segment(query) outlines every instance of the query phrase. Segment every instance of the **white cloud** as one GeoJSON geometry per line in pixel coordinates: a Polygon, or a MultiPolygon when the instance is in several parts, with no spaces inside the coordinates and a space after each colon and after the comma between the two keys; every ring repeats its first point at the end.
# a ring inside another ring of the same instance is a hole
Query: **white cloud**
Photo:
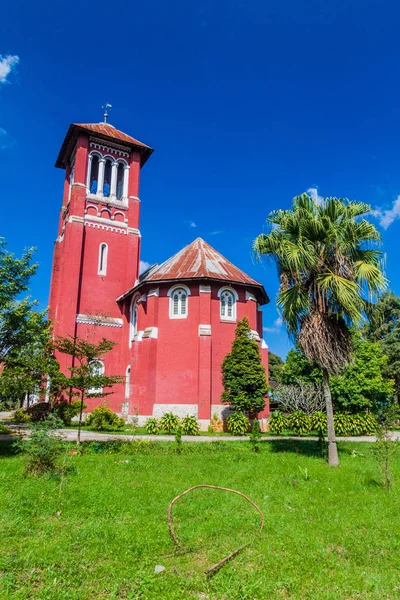
{"type": "Polygon", "coordinates": [[[393,201],[392,209],[384,209],[383,207],[379,207],[371,212],[377,218],[382,228],[386,230],[394,221],[400,219],[400,195],[393,201]]]}
{"type": "Polygon", "coordinates": [[[224,231],[222,230],[217,230],[209,232],[209,235],[217,235],[222,233],[224,231]]]}
{"type": "Polygon", "coordinates": [[[318,187],[316,186],[312,187],[310,187],[307,191],[308,195],[318,204],[320,205],[324,202],[324,198],[318,194],[318,187]]]}
{"type": "Polygon", "coordinates": [[[7,78],[13,68],[17,65],[19,61],[19,57],[16,55],[10,55],[4,56],[0,55],[0,83],[7,83],[7,78]]]}
{"type": "Polygon", "coordinates": [[[10,148],[16,145],[16,140],[10,136],[7,132],[7,131],[0,127],[0,151],[10,148]]]}
{"type": "Polygon", "coordinates": [[[144,261],[140,260],[140,264],[139,273],[141,274],[147,270],[151,265],[146,261],[144,261]]]}
{"type": "Polygon", "coordinates": [[[281,316],[279,316],[274,322],[272,327],[263,327],[263,331],[269,333],[280,333],[282,325],[283,325],[283,320],[281,316]]]}
{"type": "Polygon", "coordinates": [[[191,221],[189,224],[189,227],[192,228],[196,228],[197,226],[195,222],[191,221]]]}

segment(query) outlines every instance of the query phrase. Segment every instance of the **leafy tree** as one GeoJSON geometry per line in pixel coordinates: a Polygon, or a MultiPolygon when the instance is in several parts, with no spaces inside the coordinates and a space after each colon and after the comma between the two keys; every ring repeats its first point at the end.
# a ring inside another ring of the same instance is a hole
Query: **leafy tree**
{"type": "Polygon", "coordinates": [[[281,357],[269,351],[268,356],[269,377],[269,381],[273,381],[278,382],[280,381],[281,374],[285,364],[281,357]]]}
{"type": "Polygon", "coordinates": [[[357,413],[361,410],[369,409],[376,413],[380,413],[385,406],[390,402],[394,392],[394,382],[384,377],[384,372],[387,365],[387,359],[380,344],[360,339],[358,335],[353,342],[354,346],[354,356],[352,361],[341,374],[332,377],[331,382],[332,394],[337,410],[346,410],[357,413]]]}
{"type": "Polygon", "coordinates": [[[8,353],[23,347],[30,340],[32,327],[35,329],[37,319],[44,316],[44,313],[34,313],[33,308],[37,303],[28,298],[18,299],[27,290],[30,279],[38,268],[38,264],[32,264],[34,249],[31,248],[25,251],[21,258],[16,258],[14,254],[9,252],[4,238],[0,238],[0,363],[4,363],[8,353]]]}
{"type": "Polygon", "coordinates": [[[292,349],[289,352],[280,377],[280,383],[283,385],[297,385],[299,381],[309,384],[317,384],[322,383],[323,379],[322,371],[316,364],[309,361],[301,349],[292,349]]]}
{"type": "Polygon", "coordinates": [[[395,393],[399,401],[400,395],[400,297],[395,295],[392,291],[383,296],[373,308],[369,317],[369,324],[365,327],[365,332],[369,340],[375,342],[379,342],[384,353],[388,358],[384,371],[385,376],[395,381],[395,393]]]}
{"type": "Polygon", "coordinates": [[[334,425],[330,376],[337,374],[349,363],[352,350],[350,326],[359,322],[365,310],[366,300],[385,289],[386,281],[381,269],[382,253],[372,246],[381,239],[375,226],[362,217],[370,212],[370,206],[360,202],[353,202],[340,198],[328,198],[319,203],[305,193],[294,198],[291,209],[275,211],[269,214],[268,221],[273,227],[269,233],[259,235],[254,242],[254,248],[259,256],[266,255],[275,260],[280,280],[280,290],[278,296],[278,305],[289,333],[300,346],[308,359],[318,364],[323,372],[323,382],[327,416],[329,465],[339,465],[334,425]]]}
{"type": "Polygon", "coordinates": [[[0,379],[0,396],[8,400],[12,400],[14,405],[17,401],[21,402],[27,394],[29,405],[29,398],[33,394],[46,391],[52,400],[56,400],[66,385],[66,379],[59,369],[59,365],[54,356],[54,348],[52,340],[51,323],[47,321],[45,315],[33,311],[30,316],[29,322],[30,339],[22,347],[16,346],[10,348],[5,358],[4,370],[0,379]]]}
{"type": "Polygon", "coordinates": [[[103,398],[112,393],[112,391],[104,392],[103,388],[112,388],[113,385],[124,382],[124,376],[108,376],[101,372],[98,367],[101,358],[115,346],[114,342],[103,338],[99,344],[92,344],[83,339],[76,337],[57,338],[55,345],[58,351],[72,357],[72,367],[68,367],[70,374],[68,381],[71,399],[76,395],[80,400],[80,407],[78,428],[77,445],[79,446],[80,442],[81,432],[82,414],[86,398],[96,397],[103,398]]]}
{"type": "Polygon", "coordinates": [[[265,406],[265,397],[269,389],[267,383],[265,370],[261,361],[261,356],[258,344],[252,337],[251,330],[247,317],[238,322],[231,352],[224,359],[222,366],[222,371],[224,391],[222,395],[222,401],[230,404],[235,411],[247,412],[255,414],[263,410],[265,406]]]}

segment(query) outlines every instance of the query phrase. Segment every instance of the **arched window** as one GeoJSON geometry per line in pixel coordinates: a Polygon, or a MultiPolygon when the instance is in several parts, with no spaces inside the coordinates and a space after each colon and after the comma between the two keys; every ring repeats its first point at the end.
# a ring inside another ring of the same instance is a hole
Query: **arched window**
{"type": "Polygon", "coordinates": [[[170,297],[170,318],[186,318],[188,315],[188,296],[190,293],[187,288],[182,286],[183,287],[176,287],[171,289],[168,293],[170,297]]]}
{"type": "Polygon", "coordinates": [[[90,163],[89,190],[91,194],[96,194],[98,189],[99,162],[99,157],[96,155],[92,155],[90,163]]]}
{"type": "Polygon", "coordinates": [[[137,333],[138,313],[138,298],[137,296],[132,299],[132,300],[130,308],[130,342],[134,340],[137,333]]]}
{"type": "MultiPolygon", "coordinates": [[[[101,360],[97,359],[98,360],[93,360],[90,364],[90,372],[91,376],[99,376],[104,375],[104,373],[105,369],[104,364],[101,360]]],[[[100,394],[103,392],[103,388],[99,386],[94,385],[86,391],[89,394],[100,394]]]]}
{"type": "Polygon", "coordinates": [[[122,163],[118,163],[117,174],[116,195],[116,199],[120,201],[123,197],[124,187],[124,166],[122,163]]]}
{"type": "Polygon", "coordinates": [[[101,275],[106,275],[107,269],[108,247],[106,243],[102,243],[99,248],[98,265],[98,274],[101,275]]]}
{"type": "Polygon", "coordinates": [[[126,370],[126,374],[125,391],[125,397],[126,399],[129,398],[130,394],[130,380],[131,368],[129,365],[126,370]]]}
{"type": "Polygon", "coordinates": [[[222,319],[235,320],[236,318],[236,301],[237,297],[233,290],[228,289],[224,289],[219,291],[220,301],[220,316],[222,319]]]}
{"type": "Polygon", "coordinates": [[[111,189],[112,166],[112,164],[111,159],[107,159],[105,163],[104,175],[103,194],[104,197],[110,197],[111,189]]]}

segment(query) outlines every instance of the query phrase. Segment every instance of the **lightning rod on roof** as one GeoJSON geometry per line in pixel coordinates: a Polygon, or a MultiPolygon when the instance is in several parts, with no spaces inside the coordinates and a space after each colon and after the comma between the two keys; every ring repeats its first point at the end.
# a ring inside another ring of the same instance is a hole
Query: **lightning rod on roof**
{"type": "Polygon", "coordinates": [[[104,116],[104,123],[107,123],[108,113],[108,109],[112,108],[112,105],[108,103],[107,103],[101,108],[105,109],[104,116]]]}

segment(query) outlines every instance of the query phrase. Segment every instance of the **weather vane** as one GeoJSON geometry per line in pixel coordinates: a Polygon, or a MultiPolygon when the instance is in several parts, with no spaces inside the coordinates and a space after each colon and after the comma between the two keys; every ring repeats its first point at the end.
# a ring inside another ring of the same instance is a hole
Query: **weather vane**
{"type": "Polygon", "coordinates": [[[104,116],[104,123],[107,123],[108,113],[108,109],[112,108],[112,105],[108,103],[107,103],[101,108],[105,109],[104,116]]]}

